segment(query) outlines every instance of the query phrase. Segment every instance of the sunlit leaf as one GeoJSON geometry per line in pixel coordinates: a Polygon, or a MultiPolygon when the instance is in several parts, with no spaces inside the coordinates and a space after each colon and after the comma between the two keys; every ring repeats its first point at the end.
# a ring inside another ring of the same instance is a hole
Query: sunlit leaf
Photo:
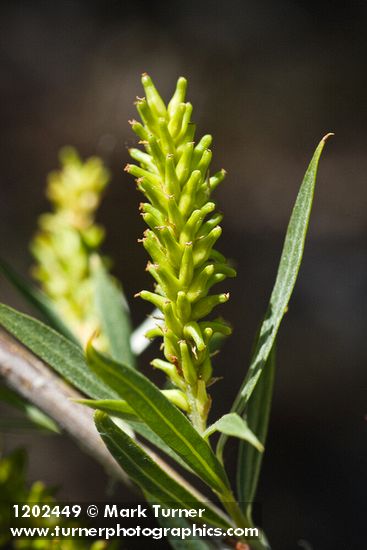
{"type": "Polygon", "coordinates": [[[115,459],[134,482],[138,484],[144,492],[149,494],[156,503],[162,503],[169,507],[177,503],[181,508],[201,509],[206,508],[202,520],[218,526],[228,526],[228,522],[225,517],[214,511],[210,506],[199,501],[195,495],[169,475],[167,471],[162,470],[158,464],[131,438],[122,430],[116,426],[106,413],[98,411],[95,416],[96,427],[107,447],[115,459]]]}
{"type": "Polygon", "coordinates": [[[88,366],[86,362],[81,348],[41,322],[0,303],[0,325],[68,381],[82,392],[90,397],[100,399],[107,398],[118,398],[118,394],[100,380],[88,366]]]}
{"type": "Polygon", "coordinates": [[[92,369],[101,377],[103,381],[116,391],[145,423],[202,479],[211,487],[220,492],[227,490],[228,486],[228,481],[223,468],[210,447],[194,428],[187,418],[172,404],[168,400],[153,383],[139,372],[116,362],[111,359],[100,354],[89,344],[87,348],[87,358],[92,369]]]}
{"type": "Polygon", "coordinates": [[[126,401],[118,400],[76,400],[77,403],[83,404],[91,408],[105,412],[111,416],[119,418],[128,423],[132,430],[169,456],[186,469],[191,470],[185,462],[153,431],[148,427],[128,404],[126,401]]]}
{"type": "Polygon", "coordinates": [[[130,366],[135,366],[136,361],[130,345],[131,327],[130,315],[127,303],[122,291],[117,285],[105,268],[102,261],[99,256],[95,254],[91,259],[93,279],[95,287],[95,296],[96,306],[101,324],[103,333],[108,340],[111,355],[115,360],[130,366]]]}
{"type": "MultiPolygon", "coordinates": [[[[285,313],[296,282],[302,259],[313,199],[319,160],[327,138],[331,134],[327,134],[321,141],[317,147],[303,179],[290,219],[284,243],[275,284],[270,299],[267,311],[260,330],[259,336],[251,362],[243,383],[234,402],[231,410],[241,415],[243,413],[261,375],[275,340],[281,322],[285,313]]],[[[222,455],[227,436],[223,434],[220,439],[217,449],[220,457],[222,455]]]]}
{"type": "Polygon", "coordinates": [[[204,437],[208,437],[217,431],[227,435],[241,439],[246,441],[256,448],[259,452],[263,452],[264,449],[262,444],[248,426],[247,422],[236,413],[229,413],[224,415],[218,420],[206,429],[203,435],[204,437]]]}

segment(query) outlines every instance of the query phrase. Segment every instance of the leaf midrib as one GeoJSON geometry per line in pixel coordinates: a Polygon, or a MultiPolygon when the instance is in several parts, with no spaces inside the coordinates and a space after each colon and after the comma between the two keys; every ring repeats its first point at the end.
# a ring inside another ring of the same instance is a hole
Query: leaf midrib
{"type": "MultiPolygon", "coordinates": [[[[199,453],[197,453],[196,449],[190,445],[190,442],[186,438],[182,438],[182,434],[175,429],[174,425],[169,422],[165,416],[161,414],[160,410],[155,407],[151,400],[147,400],[147,399],[144,393],[140,391],[141,390],[130,383],[129,381],[124,378],[124,382],[131,388],[138,393],[142,398],[157,414],[163,420],[166,425],[172,429],[172,430],[185,445],[188,450],[192,452],[192,453],[204,467],[204,472],[208,464],[204,461],[203,461],[199,453]]],[[[211,474],[211,478],[214,473],[214,479],[219,479],[215,474],[211,468],[208,469],[211,474]]],[[[112,374],[116,376],[116,374],[109,366],[108,368],[112,374]]],[[[208,447],[210,451],[210,447],[204,442],[208,447]]],[[[135,412],[139,415],[138,411],[135,412]]],[[[223,483],[223,488],[225,487],[223,483]]],[[[132,408],[134,408],[131,404],[132,408]]]]}

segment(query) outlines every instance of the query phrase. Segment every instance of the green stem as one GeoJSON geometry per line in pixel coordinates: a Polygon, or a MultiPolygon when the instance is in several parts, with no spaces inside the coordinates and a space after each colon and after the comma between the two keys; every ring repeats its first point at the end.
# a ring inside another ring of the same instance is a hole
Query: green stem
{"type": "MultiPolygon", "coordinates": [[[[254,528],[254,524],[252,522],[242,511],[231,490],[229,488],[228,490],[219,495],[220,500],[228,513],[233,520],[236,526],[243,529],[249,529],[254,528]]],[[[252,550],[269,550],[270,548],[263,536],[262,532],[259,529],[260,537],[249,541],[244,538],[242,539],[250,545],[252,550]]]]}

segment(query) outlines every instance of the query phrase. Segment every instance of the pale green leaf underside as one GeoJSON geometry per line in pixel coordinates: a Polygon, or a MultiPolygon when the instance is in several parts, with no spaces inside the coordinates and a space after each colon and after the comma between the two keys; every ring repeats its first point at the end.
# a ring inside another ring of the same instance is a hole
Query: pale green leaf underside
{"type": "Polygon", "coordinates": [[[246,441],[255,447],[259,452],[263,452],[264,448],[262,444],[248,426],[247,422],[236,413],[229,413],[224,415],[217,421],[207,428],[203,435],[206,439],[208,437],[217,431],[227,435],[241,439],[246,441]]]}

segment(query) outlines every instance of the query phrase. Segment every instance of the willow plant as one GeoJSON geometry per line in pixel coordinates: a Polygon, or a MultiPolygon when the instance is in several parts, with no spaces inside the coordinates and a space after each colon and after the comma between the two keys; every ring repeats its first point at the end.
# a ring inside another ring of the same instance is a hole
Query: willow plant
{"type": "MultiPolygon", "coordinates": [[[[146,196],[139,209],[148,227],[141,241],[150,257],[147,269],[154,279],[154,288],[137,293],[156,308],[151,317],[146,337],[162,339],[162,355],[152,361],[152,365],[166,374],[170,386],[161,390],[137,369],[137,353],[145,347],[132,345],[143,330],[139,327],[132,334],[129,313],[121,288],[109,272],[109,265],[100,254],[101,232],[95,227],[94,212],[107,179],[105,170],[95,160],[91,172],[78,160],[78,169],[85,179],[84,184],[64,167],[49,189],[56,211],[41,220],[41,232],[32,245],[38,263],[36,274],[43,287],[42,291],[29,285],[6,264],[1,264],[3,272],[43,316],[45,324],[0,303],[0,324],[86,396],[80,402],[96,410],[96,426],[107,448],[150,503],[193,509],[206,508],[201,521],[221,529],[223,544],[247,541],[254,550],[271,548],[261,530],[253,539],[252,503],[255,497],[267,432],[275,369],[275,341],[280,324],[288,306],[301,263],[313,199],[318,163],[326,138],[321,140],[306,171],[289,223],[275,283],[264,319],[258,332],[249,366],[230,411],[219,419],[210,419],[211,399],[207,389],[215,380],[211,359],[214,339],[219,335],[228,336],[232,329],[214,310],[229,299],[228,293],[214,293],[212,287],[237,273],[216,247],[221,231],[222,214],[218,213],[211,194],[225,177],[225,170],[210,173],[212,136],[206,134],[196,142],[191,103],[185,101],[187,80],[180,78],[171,100],[165,104],[149,76],[141,77],[146,97],[137,99],[136,106],[142,122],[132,120],[131,125],[144,149],[132,147],[129,154],[138,164],[127,164],[126,171],[136,178],[137,189],[146,196]],[[157,456],[157,451],[206,485],[223,505],[224,511],[205,499],[157,456]],[[237,491],[233,489],[225,464],[224,448],[229,436],[240,439],[237,469],[237,491]],[[84,266],[73,285],[65,258],[84,266]],[[211,438],[214,432],[221,432],[215,447],[211,438]],[[242,529],[240,534],[228,533],[233,526],[242,529]],[[70,230],[74,233],[71,241],[63,238],[70,230]],[[83,285],[88,289],[80,299],[83,285]],[[79,245],[73,247],[75,234],[79,245]],[[79,194],[80,185],[87,194],[79,194]],[[75,216],[75,207],[83,217],[75,216]],[[101,335],[96,340],[96,328],[101,335]],[[73,222],[83,220],[81,226],[73,222]]],[[[170,538],[172,546],[191,548],[191,543],[170,538]]],[[[209,540],[200,540],[198,548],[208,550],[216,546],[209,540]]],[[[190,521],[181,519],[179,525],[188,529],[190,521]]],[[[178,525],[165,519],[165,526],[178,525]]]]}

